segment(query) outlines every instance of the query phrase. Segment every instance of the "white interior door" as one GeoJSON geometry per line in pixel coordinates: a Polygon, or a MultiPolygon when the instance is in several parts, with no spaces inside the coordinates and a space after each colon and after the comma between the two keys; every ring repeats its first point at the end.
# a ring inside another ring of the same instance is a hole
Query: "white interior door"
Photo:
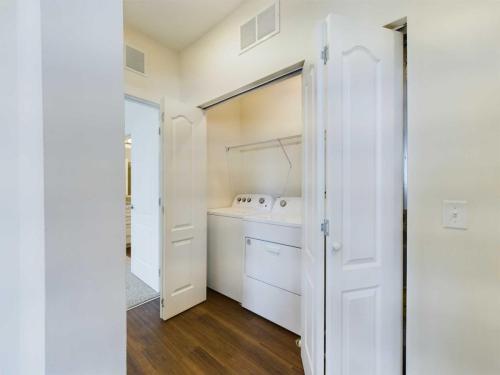
{"type": "Polygon", "coordinates": [[[318,79],[323,73],[324,68],[321,63],[308,63],[304,66],[303,75],[303,153],[304,157],[303,166],[303,198],[304,202],[303,217],[302,275],[301,322],[301,354],[305,375],[324,374],[324,292],[325,288],[324,259],[324,236],[320,226],[324,216],[324,193],[325,189],[324,168],[324,155],[325,147],[323,119],[322,112],[317,110],[323,97],[318,92],[324,89],[323,81],[318,79]]]}
{"type": "Polygon", "coordinates": [[[206,299],[207,245],[206,175],[206,121],[202,110],[166,98],[164,102],[164,147],[165,193],[164,197],[165,227],[163,264],[162,318],[167,319],[190,308],[206,299]]]}
{"type": "Polygon", "coordinates": [[[327,40],[329,58],[326,65],[327,81],[325,100],[327,111],[326,125],[327,131],[327,217],[330,221],[331,233],[326,242],[327,270],[326,321],[326,373],[337,375],[394,375],[402,373],[402,203],[403,183],[402,172],[403,118],[402,114],[403,56],[402,34],[379,27],[367,27],[338,16],[330,16],[327,21],[327,40]]]}
{"type": "Polygon", "coordinates": [[[159,199],[160,195],[159,168],[160,157],[159,148],[159,131],[160,123],[159,108],[130,99],[125,99],[125,116],[126,132],[131,135],[132,142],[131,153],[132,188],[131,211],[131,272],[155,290],[159,292],[159,261],[160,257],[159,246],[160,242],[159,227],[160,212],[159,199]]]}

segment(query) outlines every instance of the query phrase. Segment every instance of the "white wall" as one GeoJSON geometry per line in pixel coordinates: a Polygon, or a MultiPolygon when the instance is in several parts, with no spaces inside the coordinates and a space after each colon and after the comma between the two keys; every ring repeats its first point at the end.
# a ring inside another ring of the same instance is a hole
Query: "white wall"
{"type": "Polygon", "coordinates": [[[281,33],[269,40],[241,55],[239,53],[239,26],[271,2],[267,0],[251,0],[243,2],[242,6],[199,40],[181,52],[181,97],[188,102],[198,105],[293,64],[303,60],[307,49],[307,55],[311,54],[310,39],[315,20],[326,13],[324,9],[330,4],[319,1],[289,0],[281,0],[281,33]]]}
{"type": "MultiPolygon", "coordinates": [[[[46,298],[46,374],[124,374],[126,370],[125,259],[124,255],[125,241],[124,173],[123,166],[124,112],[122,54],[122,1],[79,0],[75,1],[52,0],[41,2],[42,22],[42,56],[45,190],[46,298]]],[[[37,318],[37,313],[32,311],[32,318],[37,318]]]]}
{"type": "Polygon", "coordinates": [[[160,104],[162,98],[166,96],[177,99],[180,93],[179,90],[179,57],[177,52],[173,51],[140,32],[137,31],[129,26],[125,25],[124,30],[124,39],[125,43],[144,52],[146,57],[145,60],[146,75],[142,75],[128,69],[124,69],[125,88],[125,93],[134,96],[160,104]]]}
{"type": "Polygon", "coordinates": [[[282,195],[301,196],[302,172],[302,145],[296,140],[283,142],[293,166],[289,174],[289,164],[278,143],[255,147],[226,151],[225,146],[249,143],[294,135],[300,135],[302,131],[301,102],[302,98],[301,77],[298,76],[251,92],[230,101],[214,107],[207,112],[208,140],[208,208],[229,206],[237,193],[263,193],[278,196],[282,195]]]}
{"type": "Polygon", "coordinates": [[[2,132],[2,147],[0,147],[0,167],[2,171],[2,179],[0,185],[0,201],[3,208],[0,212],[0,254],[2,258],[0,262],[0,288],[3,298],[1,306],[0,333],[0,371],[4,373],[15,373],[19,371],[20,341],[20,320],[18,314],[20,310],[18,296],[21,291],[19,271],[20,267],[19,221],[20,211],[18,206],[19,200],[18,163],[20,154],[18,145],[19,141],[17,111],[17,28],[16,19],[18,11],[15,0],[0,2],[0,51],[3,62],[0,66],[0,98],[2,102],[0,109],[0,120],[2,132]]]}
{"type": "Polygon", "coordinates": [[[40,7],[37,0],[9,1],[0,2],[0,83],[0,127],[2,131],[2,143],[0,149],[0,169],[3,173],[0,182],[0,286],[0,374],[43,374],[45,365],[45,341],[44,229],[43,206],[43,147],[41,105],[40,7]]]}
{"type": "Polygon", "coordinates": [[[307,58],[317,58],[319,51],[315,51],[313,39],[315,29],[319,20],[326,17],[330,11],[373,23],[383,25],[407,15],[408,0],[381,0],[369,1],[329,0],[280,0],[281,22],[280,33],[263,43],[240,55],[239,44],[239,26],[272,2],[272,0],[248,0],[227,18],[194,43],[180,53],[181,91],[181,98],[186,101],[198,105],[232,91],[307,58]]]}
{"type": "Polygon", "coordinates": [[[500,3],[488,0],[452,2],[442,0],[436,2],[378,0],[370,2],[355,2],[348,0],[316,1],[282,0],[282,31],[278,36],[242,55],[238,55],[238,25],[262,7],[262,0],[248,2],[197,42],[181,53],[182,97],[198,105],[309,56],[317,56],[318,52],[310,49],[315,22],[331,11],[382,26],[407,15],[409,28],[409,140],[408,327],[408,375],[489,375],[500,373],[500,358],[497,354],[500,337],[500,253],[497,248],[500,241],[500,202],[499,198],[500,170],[498,150],[500,111],[497,101],[500,94],[498,35],[500,31],[500,3]],[[469,201],[469,229],[465,231],[446,230],[441,227],[441,205],[443,199],[464,199],[469,201]]]}

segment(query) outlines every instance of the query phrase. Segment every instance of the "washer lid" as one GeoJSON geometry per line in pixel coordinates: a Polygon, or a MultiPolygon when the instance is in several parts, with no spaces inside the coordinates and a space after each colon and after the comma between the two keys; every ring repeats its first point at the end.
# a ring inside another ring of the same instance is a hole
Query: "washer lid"
{"type": "Polygon", "coordinates": [[[243,208],[225,207],[227,208],[222,208],[210,209],[206,211],[210,215],[224,216],[229,217],[242,218],[245,216],[257,214],[261,211],[254,210],[256,209],[243,208]]]}

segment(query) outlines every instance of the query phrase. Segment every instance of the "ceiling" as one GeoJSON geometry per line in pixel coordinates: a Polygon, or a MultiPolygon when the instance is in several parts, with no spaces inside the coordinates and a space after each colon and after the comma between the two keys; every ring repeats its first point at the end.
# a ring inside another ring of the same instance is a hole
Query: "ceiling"
{"type": "Polygon", "coordinates": [[[237,8],[245,0],[124,0],[124,19],[126,24],[158,41],[168,47],[175,50],[181,50],[198,39],[237,8]]]}

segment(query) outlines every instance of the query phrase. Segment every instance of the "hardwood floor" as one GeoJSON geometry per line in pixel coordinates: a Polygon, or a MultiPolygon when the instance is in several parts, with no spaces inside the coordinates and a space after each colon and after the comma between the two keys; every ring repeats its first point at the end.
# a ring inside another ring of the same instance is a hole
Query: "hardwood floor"
{"type": "Polygon", "coordinates": [[[237,302],[208,289],[207,301],[165,322],[159,318],[159,300],[155,300],[127,312],[128,337],[127,342],[127,366],[129,375],[142,374],[210,374],[303,374],[299,348],[295,346],[296,335],[242,308],[237,302]]]}

